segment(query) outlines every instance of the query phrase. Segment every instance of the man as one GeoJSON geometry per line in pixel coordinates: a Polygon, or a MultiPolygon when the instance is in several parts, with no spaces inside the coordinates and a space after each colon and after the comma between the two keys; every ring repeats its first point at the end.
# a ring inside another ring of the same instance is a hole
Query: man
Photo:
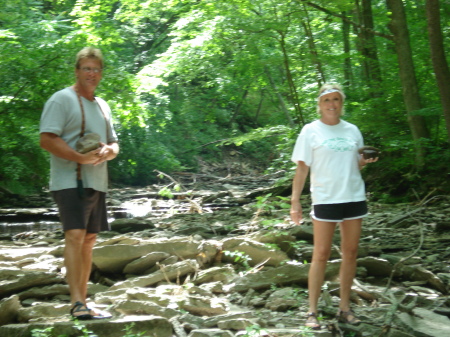
{"type": "Polygon", "coordinates": [[[72,305],[70,313],[76,319],[92,319],[96,314],[86,306],[87,287],[92,265],[92,252],[98,232],[110,229],[107,219],[106,205],[105,201],[108,181],[107,161],[115,158],[119,152],[117,138],[111,120],[110,108],[105,101],[93,95],[102,77],[103,65],[103,57],[100,50],[89,47],[83,49],[77,54],[75,68],[76,83],[72,86],[56,92],[46,103],[41,117],[40,130],[40,146],[51,154],[50,190],[58,208],[65,235],[64,261],[66,269],[66,279],[69,286],[72,305]],[[75,147],[80,135],[94,133],[100,136],[99,147],[86,153],[76,152],[75,147]]]}

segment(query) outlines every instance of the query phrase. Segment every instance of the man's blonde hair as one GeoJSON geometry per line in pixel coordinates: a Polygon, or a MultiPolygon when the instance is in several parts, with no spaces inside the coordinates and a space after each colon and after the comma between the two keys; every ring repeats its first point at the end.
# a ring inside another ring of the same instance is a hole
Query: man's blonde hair
{"type": "Polygon", "coordinates": [[[87,58],[96,59],[100,61],[101,65],[102,69],[103,68],[104,62],[103,54],[102,53],[99,49],[91,47],[85,47],[78,52],[76,56],[76,61],[75,66],[78,70],[79,69],[81,60],[87,58]]]}

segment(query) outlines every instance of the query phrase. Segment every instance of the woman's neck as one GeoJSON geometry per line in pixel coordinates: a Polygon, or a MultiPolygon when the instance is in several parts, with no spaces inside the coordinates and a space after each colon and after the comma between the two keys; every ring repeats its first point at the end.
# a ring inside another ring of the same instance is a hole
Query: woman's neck
{"type": "Polygon", "coordinates": [[[340,118],[324,118],[323,115],[320,119],[321,122],[327,125],[336,125],[340,123],[340,118]]]}

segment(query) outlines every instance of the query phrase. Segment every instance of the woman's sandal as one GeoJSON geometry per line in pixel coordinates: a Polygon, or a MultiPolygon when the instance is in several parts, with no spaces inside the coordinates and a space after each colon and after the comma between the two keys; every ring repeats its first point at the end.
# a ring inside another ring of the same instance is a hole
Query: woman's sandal
{"type": "Polygon", "coordinates": [[[90,311],[86,306],[84,303],[78,301],[74,303],[74,304],[70,311],[72,318],[80,320],[89,320],[93,318],[93,317],[90,313],[90,311]],[[80,313],[83,312],[86,314],[82,314],[76,315],[76,313],[80,313]]]}
{"type": "Polygon", "coordinates": [[[355,314],[351,309],[347,311],[343,311],[339,309],[339,310],[336,317],[339,322],[353,325],[357,325],[361,323],[361,320],[357,318],[355,314]]]}
{"type": "Polygon", "coordinates": [[[319,330],[321,329],[321,325],[318,320],[317,317],[316,313],[312,312],[309,312],[307,315],[305,326],[314,330],[319,330]]]}

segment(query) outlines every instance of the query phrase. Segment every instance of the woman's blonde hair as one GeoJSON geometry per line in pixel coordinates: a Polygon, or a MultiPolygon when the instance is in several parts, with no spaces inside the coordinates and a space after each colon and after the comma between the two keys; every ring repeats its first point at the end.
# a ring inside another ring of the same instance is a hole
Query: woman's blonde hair
{"type": "Polygon", "coordinates": [[[96,59],[100,61],[101,65],[102,69],[103,68],[104,62],[103,54],[102,53],[99,49],[91,47],[85,47],[78,52],[76,56],[76,61],[75,66],[78,70],[79,69],[81,60],[87,58],[96,59]]]}
{"type": "MultiPolygon", "coordinates": [[[[320,97],[326,94],[334,92],[338,92],[341,96],[342,100],[342,103],[344,103],[346,97],[341,85],[334,83],[326,83],[319,89],[319,93],[317,99],[317,103],[319,104],[320,102],[320,97]]],[[[317,113],[321,115],[321,111],[319,106],[318,104],[317,106],[317,113]]],[[[344,106],[342,106],[341,115],[341,116],[344,115],[345,111],[344,106]]]]}

